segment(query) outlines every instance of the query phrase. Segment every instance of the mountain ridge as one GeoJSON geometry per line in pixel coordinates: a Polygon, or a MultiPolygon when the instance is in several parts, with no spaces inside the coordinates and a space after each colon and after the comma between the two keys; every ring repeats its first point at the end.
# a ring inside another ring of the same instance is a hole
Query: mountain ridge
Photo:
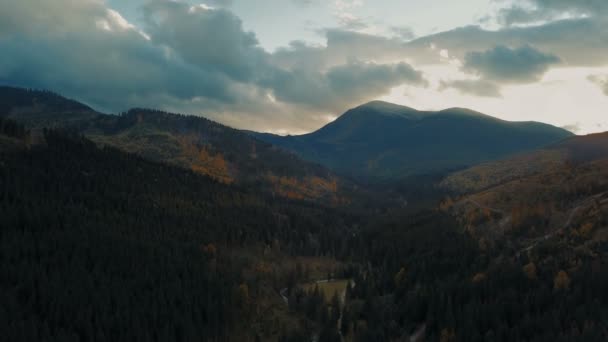
{"type": "Polygon", "coordinates": [[[264,133],[253,133],[260,139],[292,151],[304,159],[322,164],[341,174],[365,180],[387,180],[428,173],[437,173],[462,168],[486,161],[499,159],[509,155],[542,147],[572,136],[572,132],[539,122],[510,122],[465,108],[450,108],[439,111],[422,111],[381,101],[373,101],[349,110],[332,122],[314,132],[297,136],[280,136],[264,133]]]}
{"type": "Polygon", "coordinates": [[[104,114],[96,111],[90,107],[52,92],[0,86],[0,117],[14,120],[33,130],[40,131],[46,128],[74,131],[101,145],[114,147],[156,162],[167,162],[209,176],[220,182],[255,186],[262,184],[265,190],[280,197],[305,200],[318,200],[334,205],[345,200],[343,190],[352,188],[350,182],[342,179],[320,165],[302,160],[293,154],[251,136],[241,131],[202,117],[170,113],[151,109],[135,108],[119,115],[104,114]]]}

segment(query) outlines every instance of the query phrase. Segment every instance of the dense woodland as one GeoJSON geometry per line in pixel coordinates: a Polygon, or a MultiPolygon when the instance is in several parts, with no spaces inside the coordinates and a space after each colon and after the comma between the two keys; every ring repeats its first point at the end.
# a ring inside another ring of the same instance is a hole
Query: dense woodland
{"type": "MultiPolygon", "coordinates": [[[[458,225],[451,218],[433,213],[422,213],[390,223],[386,223],[365,234],[360,247],[361,257],[370,261],[372,267],[355,279],[356,286],[350,292],[346,315],[354,327],[358,341],[378,341],[397,340],[423,328],[429,341],[602,341],[608,337],[608,297],[605,290],[608,285],[605,258],[595,259],[580,257],[566,246],[547,243],[531,255],[509,258],[499,255],[506,246],[496,246],[496,250],[482,251],[475,240],[457,230],[458,225]],[[573,259],[578,261],[576,267],[569,267],[573,259]]],[[[606,253],[608,244],[597,246],[597,253],[606,253]]]]}
{"type": "MultiPolygon", "coordinates": [[[[231,257],[229,250],[277,245],[287,254],[314,255],[344,253],[341,237],[347,227],[344,218],[308,204],[271,201],[248,190],[221,184],[187,170],[147,161],[111,148],[100,149],[84,138],[49,130],[45,135],[46,144],[28,148],[3,150],[0,167],[1,263],[1,331],[11,341],[112,341],[153,340],[162,341],[227,340],[234,330],[246,327],[247,303],[256,289],[256,284],[243,279],[243,271],[250,261],[231,257]]],[[[2,123],[3,132],[18,137],[23,134],[12,125],[2,123]]]]}
{"type": "MultiPolygon", "coordinates": [[[[607,243],[599,242],[590,247],[592,253],[583,253],[577,246],[558,239],[545,241],[530,253],[514,253],[508,240],[496,241],[489,247],[481,243],[453,217],[435,208],[444,195],[431,185],[437,176],[406,179],[395,185],[389,197],[420,198],[413,206],[381,199],[389,185],[379,186],[371,199],[353,199],[353,203],[370,203],[363,211],[354,206],[327,207],[317,203],[278,198],[261,189],[264,184],[226,184],[187,169],[153,161],[106,146],[100,146],[77,133],[48,129],[34,142],[31,131],[11,120],[0,119],[0,330],[7,341],[321,341],[481,341],[605,341],[608,337],[608,300],[607,243]],[[290,260],[299,256],[332,259],[337,266],[321,278],[351,279],[343,301],[338,295],[328,298],[316,287],[305,289],[300,285],[314,279],[305,265],[277,268],[272,260],[290,260]]],[[[106,125],[109,130],[131,125],[137,118],[134,111],[106,125]]],[[[156,113],[158,121],[167,119],[165,113],[156,113]]]]}

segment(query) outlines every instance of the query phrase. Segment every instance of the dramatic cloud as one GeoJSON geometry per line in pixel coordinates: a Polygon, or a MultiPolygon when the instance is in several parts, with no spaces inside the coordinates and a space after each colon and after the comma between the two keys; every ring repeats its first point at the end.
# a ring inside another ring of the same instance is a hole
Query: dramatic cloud
{"type": "Polygon", "coordinates": [[[56,90],[76,97],[103,108],[117,108],[116,103],[126,104],[144,101],[148,99],[169,97],[186,100],[204,93],[210,98],[228,102],[236,101],[239,95],[233,91],[225,78],[220,75],[196,68],[169,54],[161,47],[150,44],[146,36],[138,31],[115,12],[106,8],[99,1],[83,1],[57,0],[51,7],[47,1],[27,6],[22,2],[2,3],[2,16],[26,18],[27,25],[16,25],[2,31],[5,35],[0,41],[3,57],[0,62],[0,79],[5,83],[56,90]]]}
{"type": "Polygon", "coordinates": [[[489,81],[483,80],[454,80],[450,81],[440,81],[439,91],[443,91],[450,88],[454,88],[464,94],[468,94],[483,97],[501,97],[500,88],[497,84],[489,81]]]}
{"type": "MultiPolygon", "coordinates": [[[[605,67],[608,63],[608,1],[537,0],[508,2],[514,4],[498,13],[487,13],[492,20],[498,17],[506,25],[491,30],[476,26],[466,26],[415,38],[410,25],[418,32],[426,31],[416,24],[418,14],[400,15],[398,21],[383,21],[395,10],[388,3],[354,0],[269,0],[258,3],[228,0],[202,0],[203,4],[189,0],[143,0],[127,5],[115,0],[56,0],[24,1],[0,0],[0,83],[53,90],[82,101],[102,110],[113,112],[143,106],[202,115],[237,127],[295,133],[316,129],[346,109],[370,100],[391,96],[429,108],[466,99],[471,107],[500,99],[506,101],[524,87],[541,91],[550,87],[547,77],[557,70],[551,84],[567,84],[577,78],[580,92],[605,99],[589,81],[608,93],[605,67]],[[268,11],[279,11],[279,7],[292,15],[306,11],[306,19],[318,24],[287,27],[289,22],[269,28],[285,41],[294,38],[289,44],[268,42],[268,25],[261,31],[251,17],[265,19],[268,11]],[[297,39],[305,27],[307,41],[297,39]],[[110,3],[118,7],[125,16],[110,8],[110,3]]],[[[442,19],[439,12],[428,15],[442,19]]],[[[587,123],[582,123],[583,130],[589,130],[587,123]]],[[[559,125],[571,123],[571,118],[559,125]]]]}
{"type": "Polygon", "coordinates": [[[608,64],[608,31],[603,23],[589,19],[577,19],[575,20],[562,20],[538,26],[505,28],[498,30],[487,30],[477,26],[469,26],[418,38],[410,41],[407,37],[387,37],[339,29],[324,29],[326,44],[322,46],[309,45],[302,42],[293,43],[290,47],[281,49],[273,56],[279,64],[288,66],[299,65],[308,65],[314,68],[345,63],[351,58],[384,62],[392,62],[406,60],[415,65],[445,64],[445,60],[439,52],[444,51],[448,52],[451,58],[463,61],[469,52],[488,50],[498,46],[506,46],[519,47],[529,45],[540,51],[558,57],[561,61],[560,66],[602,66],[608,64]]]}
{"type": "Polygon", "coordinates": [[[281,72],[269,81],[274,89],[274,94],[278,100],[295,103],[318,108],[331,108],[336,109],[349,107],[359,99],[369,97],[373,98],[387,93],[391,88],[403,84],[426,85],[421,73],[405,63],[391,64],[392,65],[357,62],[350,62],[350,63],[330,68],[326,73],[316,73],[303,69],[295,69],[290,72],[281,72]]]}
{"type": "Polygon", "coordinates": [[[303,42],[294,42],[287,48],[280,49],[272,56],[276,63],[284,67],[296,67],[314,70],[323,69],[347,63],[354,59],[372,61],[379,63],[394,63],[409,58],[406,42],[399,38],[391,38],[340,29],[328,29],[323,31],[327,43],[323,46],[316,46],[307,44],[303,42]]]}
{"type": "Polygon", "coordinates": [[[258,68],[267,68],[264,64],[267,56],[252,32],[245,32],[240,19],[227,10],[221,9],[211,10],[204,6],[191,6],[185,3],[155,0],[144,7],[146,31],[152,39],[153,43],[169,47],[189,63],[205,69],[214,69],[238,81],[251,81],[258,68]]]}
{"type": "MultiPolygon", "coordinates": [[[[118,111],[133,106],[148,106],[203,114],[225,122],[238,123],[236,116],[259,116],[255,118],[241,117],[241,123],[251,123],[262,117],[268,123],[284,124],[302,130],[318,127],[324,115],[341,111],[351,106],[385,94],[393,87],[406,83],[423,85],[421,74],[405,63],[383,63],[355,62],[349,58],[333,65],[315,64],[313,70],[296,65],[285,65],[261,47],[254,33],[245,31],[240,19],[228,10],[204,5],[191,5],[184,2],[157,0],[149,1],[143,8],[143,27],[138,28],[98,0],[71,0],[43,1],[39,3],[0,0],[0,48],[4,52],[0,64],[0,83],[54,90],[79,99],[105,110],[118,111]],[[290,116],[296,111],[303,115],[297,120],[290,116]]],[[[213,5],[228,6],[230,1],[214,1],[213,5]]]]}
{"type": "Polygon", "coordinates": [[[440,63],[439,59],[435,53],[429,50],[428,46],[435,46],[439,49],[447,49],[451,56],[463,60],[467,53],[471,51],[478,51],[490,49],[498,45],[509,46],[519,46],[530,45],[539,50],[560,57],[563,66],[602,66],[608,63],[608,31],[603,21],[589,19],[561,20],[537,26],[504,28],[499,30],[485,30],[478,26],[470,26],[456,29],[420,38],[413,41],[400,49],[418,63],[440,63]]]}
{"type": "Polygon", "coordinates": [[[546,54],[537,50],[527,45],[519,48],[511,48],[504,46],[497,46],[490,50],[479,52],[470,52],[466,54],[463,69],[468,72],[473,73],[487,80],[509,83],[529,83],[538,81],[549,68],[551,65],[559,63],[560,59],[554,55],[546,54]]]}

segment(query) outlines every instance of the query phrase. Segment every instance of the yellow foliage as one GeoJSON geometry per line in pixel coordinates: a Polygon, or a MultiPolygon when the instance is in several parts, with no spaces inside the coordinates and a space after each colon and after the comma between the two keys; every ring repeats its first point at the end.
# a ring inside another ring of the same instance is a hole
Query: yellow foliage
{"type": "Polygon", "coordinates": [[[560,270],[557,274],[554,280],[554,288],[557,290],[565,290],[569,289],[571,280],[566,271],[562,270],[560,270]]]}
{"type": "Polygon", "coordinates": [[[249,289],[247,284],[243,283],[238,286],[237,293],[237,300],[240,307],[243,308],[249,304],[249,289]]]}

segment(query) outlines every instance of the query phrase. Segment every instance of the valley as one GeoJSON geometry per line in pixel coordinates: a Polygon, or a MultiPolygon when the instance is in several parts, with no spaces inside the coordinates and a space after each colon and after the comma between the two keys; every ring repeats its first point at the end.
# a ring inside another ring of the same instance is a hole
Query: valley
{"type": "Polygon", "coordinates": [[[307,136],[283,137],[240,131],[205,119],[146,109],[134,109],[118,115],[104,114],[53,93],[0,87],[0,193],[2,329],[11,341],[135,341],[341,341],[603,341],[608,335],[608,298],[604,290],[608,284],[608,135],[575,136],[559,128],[537,123],[509,123],[461,108],[429,113],[376,101],[356,108],[326,127],[307,136]]]}
{"type": "Polygon", "coordinates": [[[0,342],[608,342],[608,50],[608,0],[428,0],[0,0],[0,342]]]}

